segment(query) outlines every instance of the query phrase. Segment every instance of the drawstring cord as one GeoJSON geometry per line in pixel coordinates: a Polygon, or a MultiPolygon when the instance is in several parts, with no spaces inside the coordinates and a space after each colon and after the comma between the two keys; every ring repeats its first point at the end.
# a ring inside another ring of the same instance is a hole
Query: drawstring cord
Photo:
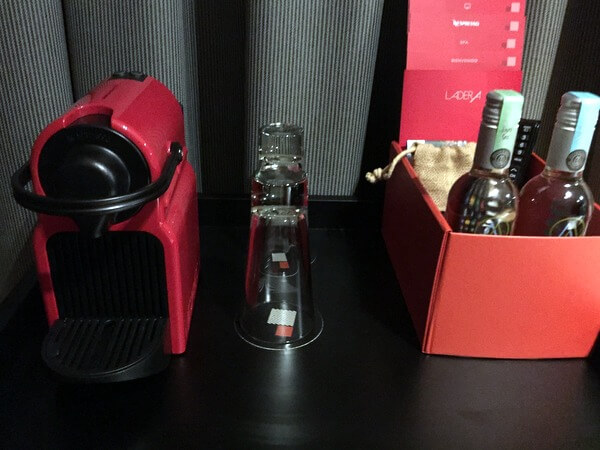
{"type": "Polygon", "coordinates": [[[397,164],[403,157],[416,151],[416,146],[414,145],[409,149],[404,150],[397,154],[390,164],[389,164],[383,168],[376,168],[371,172],[367,172],[365,175],[366,180],[373,184],[379,181],[384,180],[388,180],[391,176],[397,164]]]}

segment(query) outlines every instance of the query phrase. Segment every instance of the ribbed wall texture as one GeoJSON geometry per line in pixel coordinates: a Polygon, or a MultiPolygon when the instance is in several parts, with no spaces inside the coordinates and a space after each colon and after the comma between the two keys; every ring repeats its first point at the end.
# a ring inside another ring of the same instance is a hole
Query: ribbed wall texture
{"type": "Polygon", "coordinates": [[[195,28],[195,2],[191,0],[122,1],[118,0],[64,0],[64,6],[71,70],[75,97],[79,98],[100,81],[118,70],[138,70],[153,76],[169,87],[184,106],[186,143],[190,151],[189,158],[197,174],[200,188],[200,173],[198,119],[198,77],[195,28]]]}
{"type": "Polygon", "coordinates": [[[244,95],[245,9],[243,0],[203,0],[197,3],[197,31],[199,84],[200,132],[203,192],[211,194],[242,194],[245,185],[244,158],[245,153],[244,138],[245,102],[244,95]]]}
{"type": "Polygon", "coordinates": [[[257,164],[257,142],[258,128],[263,124],[278,121],[295,123],[304,127],[306,165],[309,178],[309,193],[315,195],[353,195],[358,181],[366,129],[382,11],[383,0],[314,1],[310,0],[281,1],[277,0],[253,0],[247,2],[247,41],[246,70],[247,74],[246,177],[250,176],[257,164]]]}
{"type": "MultiPolygon", "coordinates": [[[[548,89],[547,101],[542,119],[538,149],[538,153],[545,157],[550,140],[556,114],[562,94],[570,90],[587,91],[600,95],[600,65],[598,61],[600,53],[600,3],[596,0],[580,0],[569,2],[566,12],[559,46],[557,52],[554,68],[548,89]]],[[[597,124],[595,136],[589,155],[585,177],[593,191],[597,200],[600,200],[600,132],[597,124]]]]}
{"type": "Polygon", "coordinates": [[[541,119],[556,53],[559,43],[564,16],[568,0],[528,0],[526,6],[527,23],[523,62],[523,79],[522,92],[526,100],[524,106],[523,117],[531,119],[541,119]]]}
{"type": "Polygon", "coordinates": [[[9,180],[12,173],[28,160],[33,142],[41,130],[51,121],[66,110],[73,100],[71,86],[61,4],[61,0],[41,0],[37,1],[7,0],[2,3],[0,17],[0,239],[0,303],[31,265],[30,246],[28,240],[36,215],[23,209],[12,198],[9,180]]]}

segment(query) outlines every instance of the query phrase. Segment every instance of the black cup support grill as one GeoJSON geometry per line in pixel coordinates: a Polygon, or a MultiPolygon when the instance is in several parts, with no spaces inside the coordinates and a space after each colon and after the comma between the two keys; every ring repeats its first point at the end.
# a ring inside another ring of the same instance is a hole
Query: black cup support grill
{"type": "Polygon", "coordinates": [[[66,379],[78,381],[122,381],[139,377],[140,372],[159,371],[168,365],[169,355],[164,352],[164,337],[168,316],[167,295],[163,246],[151,233],[134,232],[109,232],[97,239],[75,232],[60,232],[49,238],[47,248],[53,285],[60,317],[52,326],[42,348],[42,356],[51,369],[66,379]]]}

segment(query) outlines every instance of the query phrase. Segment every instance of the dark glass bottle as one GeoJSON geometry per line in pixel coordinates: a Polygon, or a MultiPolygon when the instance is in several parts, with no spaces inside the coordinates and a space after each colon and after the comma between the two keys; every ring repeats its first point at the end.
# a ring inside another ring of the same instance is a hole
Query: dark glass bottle
{"type": "Polygon", "coordinates": [[[515,227],[515,234],[538,236],[581,236],[585,234],[592,214],[594,201],[592,193],[582,177],[589,149],[598,117],[600,105],[600,97],[590,93],[573,91],[563,94],[551,140],[545,170],[526,183],[521,192],[519,213],[515,227]]]}
{"type": "Polygon", "coordinates": [[[512,225],[515,218],[518,200],[518,190],[509,177],[509,167],[522,110],[523,98],[520,93],[509,90],[496,90],[488,93],[483,113],[473,165],[470,171],[459,178],[452,187],[449,193],[446,214],[447,221],[454,231],[481,234],[507,235],[512,233],[512,225]]]}

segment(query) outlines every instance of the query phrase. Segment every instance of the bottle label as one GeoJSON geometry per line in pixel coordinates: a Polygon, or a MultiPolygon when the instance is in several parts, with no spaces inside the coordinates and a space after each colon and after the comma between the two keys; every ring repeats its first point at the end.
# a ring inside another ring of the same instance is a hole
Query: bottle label
{"type": "Polygon", "coordinates": [[[475,233],[479,234],[496,235],[510,235],[512,228],[513,220],[505,220],[508,218],[502,215],[499,215],[494,217],[486,219],[478,223],[475,228],[475,233]]]}
{"type": "Polygon", "coordinates": [[[515,216],[514,210],[506,211],[494,216],[489,216],[479,221],[474,221],[467,217],[463,217],[460,224],[459,231],[461,232],[491,235],[509,235],[510,236],[515,216]]]}
{"type": "Polygon", "coordinates": [[[511,156],[511,151],[507,149],[498,149],[493,152],[490,156],[490,163],[494,169],[503,169],[509,164],[511,156]]]}
{"type": "Polygon", "coordinates": [[[586,226],[585,216],[574,216],[560,219],[550,226],[548,232],[548,236],[569,237],[575,237],[584,235],[586,226]]]}
{"type": "Polygon", "coordinates": [[[587,152],[583,150],[574,150],[568,154],[566,160],[566,164],[568,168],[572,171],[577,171],[582,170],[585,164],[587,157],[587,152]]]}
{"type": "Polygon", "coordinates": [[[478,137],[476,153],[474,159],[474,167],[486,170],[502,170],[507,168],[510,164],[513,150],[517,135],[523,104],[523,96],[519,93],[508,90],[496,90],[492,92],[502,98],[497,121],[495,125],[486,122],[484,112],[484,120],[482,120],[478,137]]]}
{"type": "Polygon", "coordinates": [[[490,161],[495,168],[503,169],[509,164],[516,139],[524,101],[523,97],[520,93],[508,90],[496,90],[502,97],[502,106],[500,111],[494,145],[494,149],[500,149],[493,152],[492,157],[500,150],[502,158],[497,158],[496,161],[499,167],[494,166],[494,160],[490,161]],[[500,167],[500,161],[505,162],[500,167]]]}

